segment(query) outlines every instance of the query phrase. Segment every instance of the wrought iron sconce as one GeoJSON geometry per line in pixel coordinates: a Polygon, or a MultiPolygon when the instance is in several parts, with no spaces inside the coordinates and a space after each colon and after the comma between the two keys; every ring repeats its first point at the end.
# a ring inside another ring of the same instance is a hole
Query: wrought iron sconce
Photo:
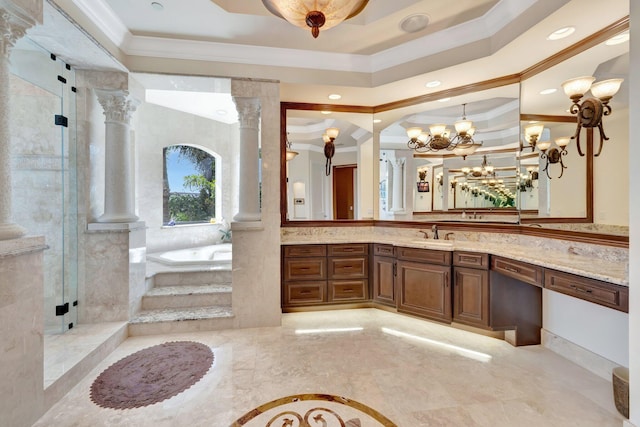
{"type": "Polygon", "coordinates": [[[580,143],[580,134],[582,128],[598,128],[599,132],[599,147],[594,156],[599,156],[602,150],[604,140],[609,140],[604,131],[602,117],[610,115],[613,112],[609,103],[612,98],[618,91],[624,79],[611,79],[593,83],[596,77],[588,76],[571,79],[561,84],[566,95],[570,98],[573,103],[570,108],[570,112],[577,116],[577,126],[575,134],[571,139],[576,139],[578,152],[580,156],[584,156],[580,143]],[[583,95],[590,90],[593,96],[582,100],[583,95]]]}
{"type": "Polygon", "coordinates": [[[325,134],[323,134],[323,140],[325,143],[324,149],[324,153],[326,158],[325,172],[326,176],[329,176],[331,171],[331,160],[335,153],[335,146],[334,142],[339,134],[339,128],[327,128],[325,134]]]}
{"type": "Polygon", "coordinates": [[[289,161],[296,157],[299,153],[293,150],[292,149],[292,144],[289,140],[287,135],[286,142],[286,151],[285,158],[286,156],[286,161],[289,161]]]}
{"type": "Polygon", "coordinates": [[[426,182],[426,177],[427,171],[421,170],[418,171],[419,180],[417,183],[417,191],[420,192],[429,192],[430,190],[429,182],[427,180],[426,182]]]}
{"type": "Polygon", "coordinates": [[[562,137],[556,138],[555,142],[558,148],[554,147],[550,149],[551,141],[538,142],[538,149],[541,151],[540,158],[546,162],[543,172],[546,172],[547,177],[551,179],[549,172],[549,165],[559,163],[561,167],[559,178],[563,176],[564,169],[567,169],[563,162],[562,157],[568,154],[566,148],[566,146],[570,143],[571,139],[570,137],[562,137]]]}
{"type": "MultiPolygon", "coordinates": [[[[525,127],[525,139],[531,148],[532,153],[535,149],[537,143],[541,136],[544,129],[544,125],[540,123],[533,123],[525,127]]],[[[524,149],[522,142],[520,144],[520,151],[524,149]]]]}

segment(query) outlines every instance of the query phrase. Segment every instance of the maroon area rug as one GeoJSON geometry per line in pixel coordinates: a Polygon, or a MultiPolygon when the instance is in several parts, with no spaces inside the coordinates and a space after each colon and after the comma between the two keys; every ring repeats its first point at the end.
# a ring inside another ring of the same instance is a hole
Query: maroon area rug
{"type": "Polygon", "coordinates": [[[91,385],[91,400],[101,407],[117,409],[124,409],[142,407],[159,402],[174,396],[189,388],[203,377],[211,367],[214,357],[213,353],[209,347],[201,343],[186,341],[178,341],[165,343],[144,349],[130,355],[120,360],[102,372],[91,385]]]}

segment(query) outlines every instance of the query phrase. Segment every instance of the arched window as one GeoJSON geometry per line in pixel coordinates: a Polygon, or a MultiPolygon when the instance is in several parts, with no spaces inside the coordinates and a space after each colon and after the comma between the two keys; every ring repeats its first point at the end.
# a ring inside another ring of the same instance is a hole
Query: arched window
{"type": "Polygon", "coordinates": [[[213,222],[221,217],[219,181],[220,171],[220,158],[217,154],[189,145],[173,145],[163,148],[163,225],[170,225],[205,223],[213,222]]]}

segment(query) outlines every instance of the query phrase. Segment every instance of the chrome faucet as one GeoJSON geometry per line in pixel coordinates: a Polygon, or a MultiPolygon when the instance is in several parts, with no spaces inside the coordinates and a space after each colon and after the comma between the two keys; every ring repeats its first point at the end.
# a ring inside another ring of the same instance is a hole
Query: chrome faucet
{"type": "Polygon", "coordinates": [[[439,239],[438,233],[438,229],[436,224],[435,223],[432,227],[432,232],[433,230],[434,235],[433,239],[439,239]]]}

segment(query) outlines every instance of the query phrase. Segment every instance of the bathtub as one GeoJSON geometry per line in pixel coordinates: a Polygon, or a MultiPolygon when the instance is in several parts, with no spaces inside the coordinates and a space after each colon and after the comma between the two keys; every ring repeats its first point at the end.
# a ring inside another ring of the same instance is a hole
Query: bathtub
{"type": "Polygon", "coordinates": [[[232,257],[232,243],[223,243],[214,245],[175,250],[147,254],[147,259],[153,261],[169,266],[189,266],[200,265],[204,266],[225,265],[231,265],[232,257]]]}

